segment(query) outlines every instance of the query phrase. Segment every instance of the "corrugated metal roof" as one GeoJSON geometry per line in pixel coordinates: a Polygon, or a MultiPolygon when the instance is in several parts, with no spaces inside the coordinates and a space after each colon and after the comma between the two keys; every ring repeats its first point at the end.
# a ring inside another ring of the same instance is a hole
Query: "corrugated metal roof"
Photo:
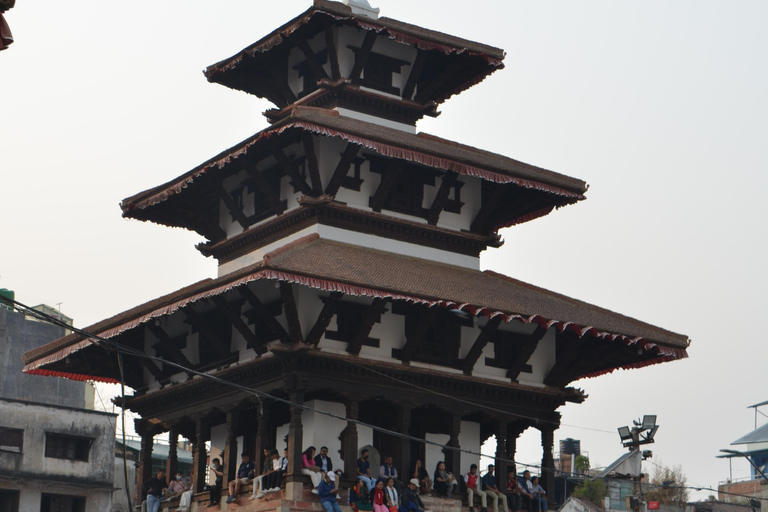
{"type": "Polygon", "coordinates": [[[765,442],[768,442],[768,423],[734,441],[731,445],[745,444],[765,442]]]}

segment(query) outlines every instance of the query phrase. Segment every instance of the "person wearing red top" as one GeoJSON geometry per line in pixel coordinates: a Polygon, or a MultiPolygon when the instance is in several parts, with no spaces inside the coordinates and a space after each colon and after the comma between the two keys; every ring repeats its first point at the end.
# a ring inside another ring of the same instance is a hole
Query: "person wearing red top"
{"type": "Polygon", "coordinates": [[[370,493],[371,501],[373,504],[373,508],[374,512],[389,512],[386,502],[384,492],[384,480],[378,480],[374,488],[370,493]]]}
{"type": "Polygon", "coordinates": [[[467,495],[469,512],[474,512],[473,507],[474,494],[477,494],[481,500],[481,512],[487,512],[487,495],[482,489],[478,472],[478,466],[475,464],[471,464],[469,473],[464,475],[464,479],[467,489],[467,495]]]}
{"type": "Polygon", "coordinates": [[[506,491],[508,504],[512,512],[519,512],[522,508],[522,497],[516,478],[514,467],[512,467],[508,474],[508,478],[506,491]]]}

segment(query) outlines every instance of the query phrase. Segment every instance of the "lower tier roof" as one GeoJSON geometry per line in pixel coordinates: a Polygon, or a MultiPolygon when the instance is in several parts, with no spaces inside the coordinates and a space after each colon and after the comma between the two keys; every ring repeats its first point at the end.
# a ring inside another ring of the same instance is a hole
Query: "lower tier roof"
{"type": "MultiPolygon", "coordinates": [[[[207,279],[139,306],[89,327],[85,331],[104,338],[111,338],[204,299],[218,296],[258,280],[271,280],[292,283],[329,292],[341,292],[348,295],[386,298],[391,300],[461,310],[474,315],[492,318],[499,316],[506,322],[517,321],[569,332],[572,336],[637,347],[639,355],[636,360],[596,368],[585,366],[585,372],[574,375],[576,379],[604,374],[619,368],[636,368],[687,357],[687,337],[606,309],[534,286],[492,271],[480,271],[322,239],[315,234],[298,240],[268,254],[260,262],[215,279],[207,279]]],[[[25,373],[59,376],[79,380],[97,380],[114,382],[118,379],[94,372],[73,371],[64,360],[70,353],[95,345],[92,341],[78,334],[73,334],[24,353],[25,373]]]]}

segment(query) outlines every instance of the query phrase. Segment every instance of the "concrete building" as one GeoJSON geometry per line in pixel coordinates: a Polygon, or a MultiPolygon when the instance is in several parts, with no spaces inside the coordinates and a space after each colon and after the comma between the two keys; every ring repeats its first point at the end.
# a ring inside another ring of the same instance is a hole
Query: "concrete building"
{"type": "Polygon", "coordinates": [[[52,325],[28,320],[25,315],[0,307],[0,512],[32,511],[61,512],[102,512],[112,509],[115,414],[92,411],[94,388],[86,383],[23,374],[21,356],[26,350],[64,335],[64,330],[52,325]]]}
{"type": "Polygon", "coordinates": [[[1,417],[0,422],[0,511],[102,512],[111,509],[113,485],[114,445],[114,414],[105,412],[48,405],[25,401],[0,398],[1,417]]]}
{"type": "Polygon", "coordinates": [[[719,500],[726,503],[747,503],[750,497],[758,499],[768,499],[768,479],[763,475],[768,473],[768,424],[758,426],[758,414],[765,416],[759,409],[768,406],[768,400],[760,403],[749,406],[749,408],[755,409],[755,429],[731,443],[732,449],[720,450],[726,453],[719,458],[728,458],[730,464],[733,457],[739,458],[744,457],[750,461],[750,477],[734,480],[731,472],[728,479],[718,485],[719,500]]]}

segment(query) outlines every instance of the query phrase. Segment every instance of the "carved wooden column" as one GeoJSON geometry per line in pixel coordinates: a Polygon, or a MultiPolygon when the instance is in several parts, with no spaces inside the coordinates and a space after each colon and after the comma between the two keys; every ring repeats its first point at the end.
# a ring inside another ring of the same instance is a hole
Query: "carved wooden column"
{"type": "MultiPolygon", "coordinates": [[[[341,442],[341,451],[340,455],[344,462],[344,470],[343,481],[346,487],[356,480],[357,470],[358,446],[358,434],[356,422],[348,421],[346,426],[342,431],[339,437],[341,442]]],[[[357,420],[359,413],[359,401],[350,398],[345,404],[347,418],[351,420],[357,420]]]]}
{"type": "Polygon", "coordinates": [[[235,478],[240,458],[238,451],[237,434],[238,436],[240,414],[238,408],[230,411],[226,413],[227,435],[225,445],[225,455],[226,461],[223,461],[224,473],[224,482],[227,483],[235,478]]]}
{"type": "MultiPolygon", "coordinates": [[[[516,456],[516,443],[519,436],[528,428],[529,424],[510,423],[507,430],[507,438],[506,447],[507,459],[514,461],[516,456]]],[[[510,471],[517,475],[516,464],[512,464],[511,468],[508,464],[508,474],[510,471]]]]}
{"type": "MultiPolygon", "coordinates": [[[[397,454],[397,460],[394,461],[396,466],[400,467],[399,472],[401,482],[407,483],[410,478],[411,467],[414,460],[412,457],[412,444],[409,439],[399,438],[398,442],[399,448],[397,454]]],[[[411,415],[413,408],[413,404],[403,402],[397,412],[397,432],[406,435],[410,433],[411,415]]]]}
{"type": "Polygon", "coordinates": [[[556,426],[552,424],[547,424],[538,427],[541,432],[542,446],[543,449],[541,474],[540,478],[541,484],[550,499],[554,499],[555,493],[554,462],[553,452],[554,438],[554,433],[556,426]]]}
{"type": "MultiPolygon", "coordinates": [[[[290,418],[288,440],[288,463],[285,499],[292,500],[301,500],[303,497],[303,479],[301,478],[302,460],[303,433],[302,416],[303,408],[295,405],[290,405],[290,418]]],[[[303,403],[303,392],[299,391],[295,391],[291,393],[291,401],[295,403],[303,403]]]]}
{"type": "MultiPolygon", "coordinates": [[[[264,459],[263,450],[270,447],[269,424],[269,404],[262,401],[259,405],[259,412],[257,418],[257,430],[254,442],[254,460],[256,464],[257,471],[260,472],[263,466],[264,459]]],[[[282,446],[275,446],[279,454],[282,458],[282,446]]]]}
{"type": "Polygon", "coordinates": [[[178,437],[179,435],[178,430],[174,425],[169,432],[169,456],[166,463],[166,474],[169,481],[175,478],[175,475],[177,471],[178,463],[177,451],[178,447],[178,437]]]}
{"type": "Polygon", "coordinates": [[[141,419],[134,420],[135,430],[141,437],[141,444],[138,470],[136,476],[137,480],[134,491],[134,503],[140,504],[143,500],[142,484],[152,477],[152,464],[151,460],[153,449],[153,440],[156,430],[147,420],[141,419]]]}
{"type": "Polygon", "coordinates": [[[497,487],[501,490],[506,489],[506,485],[508,469],[508,464],[506,460],[507,454],[507,445],[508,421],[499,419],[497,425],[496,438],[497,442],[496,453],[496,460],[495,464],[496,468],[496,477],[497,487]]]}
{"type": "Polygon", "coordinates": [[[444,449],[444,458],[446,462],[447,469],[456,476],[461,475],[461,452],[457,450],[460,446],[459,442],[460,426],[461,419],[459,415],[452,415],[450,429],[450,438],[446,446],[457,449],[444,449]]]}
{"type": "Polygon", "coordinates": [[[194,488],[195,492],[202,492],[205,485],[207,459],[208,455],[206,451],[205,443],[210,439],[210,424],[207,418],[198,418],[195,425],[195,437],[193,445],[193,465],[192,469],[191,482],[194,488]]]}

